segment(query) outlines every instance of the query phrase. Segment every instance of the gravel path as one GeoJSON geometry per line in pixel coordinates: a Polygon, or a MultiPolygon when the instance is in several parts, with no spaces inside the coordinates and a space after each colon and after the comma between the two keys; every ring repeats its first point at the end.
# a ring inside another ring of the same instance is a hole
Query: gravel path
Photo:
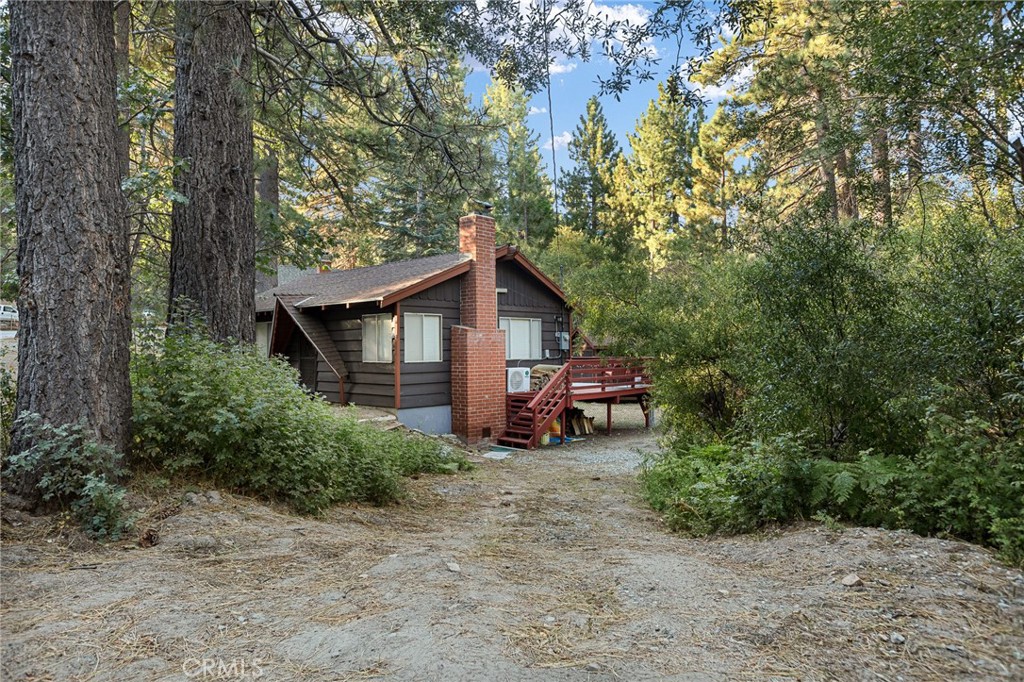
{"type": "Polygon", "coordinates": [[[154,501],[143,526],[158,530],[162,542],[144,549],[132,543],[97,548],[60,529],[55,519],[32,519],[6,513],[3,534],[2,656],[4,680],[186,680],[190,679],[515,681],[804,679],[813,680],[1024,679],[1024,578],[972,545],[865,528],[834,532],[814,524],[759,536],[698,540],[671,535],[639,500],[633,472],[641,450],[656,444],[650,432],[628,428],[614,435],[480,463],[472,474],[414,480],[409,501],[393,508],[340,508],[319,519],[300,518],[244,498],[213,492],[182,506],[178,495],[154,501]],[[841,579],[856,572],[862,584],[846,587],[841,579]]]}

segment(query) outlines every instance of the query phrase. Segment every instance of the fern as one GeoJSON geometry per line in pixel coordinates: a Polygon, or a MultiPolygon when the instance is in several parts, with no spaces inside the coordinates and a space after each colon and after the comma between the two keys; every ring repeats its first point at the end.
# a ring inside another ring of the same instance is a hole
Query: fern
{"type": "Polygon", "coordinates": [[[831,491],[834,501],[840,505],[845,505],[850,499],[857,487],[859,483],[858,479],[851,470],[853,467],[839,469],[831,479],[831,491]]]}

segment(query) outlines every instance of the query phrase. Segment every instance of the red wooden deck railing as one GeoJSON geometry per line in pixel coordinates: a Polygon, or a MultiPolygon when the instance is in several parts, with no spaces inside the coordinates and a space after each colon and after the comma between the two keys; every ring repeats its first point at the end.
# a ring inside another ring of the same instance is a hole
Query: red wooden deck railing
{"type": "Polygon", "coordinates": [[[651,380],[646,364],[642,359],[617,357],[611,358],[572,358],[566,363],[570,368],[571,385],[570,389],[572,401],[598,400],[642,394],[649,392],[651,380]]]}
{"type": "Polygon", "coordinates": [[[592,401],[617,402],[623,397],[644,395],[649,391],[651,379],[643,360],[628,358],[572,358],[561,367],[539,391],[507,394],[506,403],[507,427],[499,442],[509,445],[528,449],[536,447],[553,422],[577,401],[592,401]]]}
{"type": "Polygon", "coordinates": [[[541,438],[554,421],[569,406],[569,365],[563,365],[540,390],[534,392],[506,394],[506,408],[508,426],[499,441],[506,444],[529,449],[539,444],[541,438]]]}

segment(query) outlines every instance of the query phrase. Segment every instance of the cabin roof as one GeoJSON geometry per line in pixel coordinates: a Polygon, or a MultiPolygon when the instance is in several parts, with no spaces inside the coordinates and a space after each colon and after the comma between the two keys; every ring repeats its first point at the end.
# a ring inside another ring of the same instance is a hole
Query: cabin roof
{"type": "MultiPolygon", "coordinates": [[[[335,270],[307,275],[256,295],[256,312],[273,312],[277,298],[283,299],[292,307],[299,310],[318,307],[364,303],[376,303],[384,307],[468,271],[472,260],[467,253],[451,253],[346,270],[335,270]]],[[[556,284],[535,266],[515,246],[505,245],[495,250],[496,261],[514,261],[564,302],[565,294],[556,284]]]]}
{"type": "Polygon", "coordinates": [[[398,300],[429,286],[466,271],[469,267],[470,258],[467,254],[455,253],[420,258],[346,270],[336,270],[304,276],[256,295],[256,312],[273,312],[276,297],[286,297],[293,301],[293,306],[298,309],[369,302],[376,302],[386,306],[391,300],[398,300]]]}

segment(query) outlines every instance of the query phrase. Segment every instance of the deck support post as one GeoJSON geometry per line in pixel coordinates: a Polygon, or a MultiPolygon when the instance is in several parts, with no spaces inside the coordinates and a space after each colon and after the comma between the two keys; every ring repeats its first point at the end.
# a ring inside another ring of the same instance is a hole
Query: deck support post
{"type": "Polygon", "coordinates": [[[568,409],[564,407],[560,416],[560,437],[561,445],[566,445],[566,419],[568,415],[568,409]]]}
{"type": "Polygon", "coordinates": [[[606,432],[606,436],[611,436],[612,428],[612,402],[609,401],[607,404],[606,432]]]}

